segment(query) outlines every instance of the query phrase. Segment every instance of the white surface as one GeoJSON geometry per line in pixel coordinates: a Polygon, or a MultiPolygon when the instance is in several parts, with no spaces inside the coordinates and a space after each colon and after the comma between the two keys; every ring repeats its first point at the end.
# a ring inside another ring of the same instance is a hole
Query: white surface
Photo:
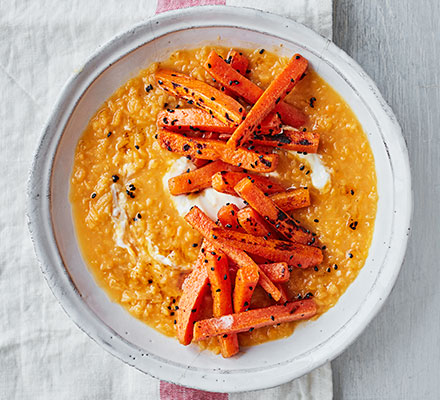
{"type": "MultiPolygon", "coordinates": [[[[0,356],[1,369],[0,380],[0,393],[7,398],[101,398],[105,396],[117,398],[155,398],[158,394],[157,381],[131,368],[110,356],[79,331],[61,310],[41,276],[25,229],[24,206],[25,179],[42,125],[61,87],[74,70],[79,69],[83,62],[94,49],[114,35],[141,21],[154,12],[155,2],[124,3],[108,0],[103,8],[98,2],[76,2],[69,5],[56,1],[32,2],[24,5],[17,1],[3,1],[0,10],[2,37],[0,44],[0,85],[7,98],[0,110],[2,139],[0,163],[2,171],[1,182],[4,189],[0,194],[1,211],[0,252],[1,277],[0,284],[1,313],[0,356]]],[[[309,398],[317,398],[316,378],[324,380],[329,390],[330,369],[326,368],[293,386],[309,387],[309,398]]],[[[331,4],[323,1],[319,10],[326,9],[331,22],[331,4]]],[[[271,391],[282,394],[283,388],[271,391]]],[[[293,1],[292,8],[299,9],[293,1]]],[[[330,32],[328,25],[323,32],[330,32]]],[[[312,25],[316,30],[320,25],[312,25]]]]}

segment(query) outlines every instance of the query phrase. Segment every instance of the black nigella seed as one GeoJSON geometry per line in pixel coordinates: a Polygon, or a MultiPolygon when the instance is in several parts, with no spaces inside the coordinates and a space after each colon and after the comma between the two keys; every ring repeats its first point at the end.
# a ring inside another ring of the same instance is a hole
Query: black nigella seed
{"type": "Polygon", "coordinates": [[[348,257],[351,258],[353,258],[353,254],[352,253],[348,253],[348,257]]]}
{"type": "Polygon", "coordinates": [[[152,278],[151,280],[150,278],[148,281],[149,284],[152,284],[153,282],[152,278]]]}
{"type": "Polygon", "coordinates": [[[194,246],[194,248],[198,246],[198,244],[197,243],[193,243],[192,246],[193,248],[194,246]]]}
{"type": "Polygon", "coordinates": [[[265,51],[265,49],[261,49],[259,52],[259,54],[263,54],[265,51]]]}
{"type": "Polygon", "coordinates": [[[96,193],[92,193],[91,198],[94,199],[95,198],[97,194],[96,193]]]}
{"type": "Polygon", "coordinates": [[[355,222],[350,223],[349,227],[353,230],[357,230],[356,229],[358,225],[358,221],[353,221],[355,222]]]}
{"type": "Polygon", "coordinates": [[[112,175],[112,180],[113,182],[117,182],[119,180],[119,176],[117,175],[112,175]]]}
{"type": "Polygon", "coordinates": [[[140,213],[138,213],[137,216],[138,219],[141,219],[142,217],[140,213]]]}
{"type": "Polygon", "coordinates": [[[107,135],[107,137],[110,137],[112,134],[112,132],[108,132],[107,135]]]}
{"type": "Polygon", "coordinates": [[[315,271],[318,271],[318,267],[316,265],[314,268],[315,271]]]}

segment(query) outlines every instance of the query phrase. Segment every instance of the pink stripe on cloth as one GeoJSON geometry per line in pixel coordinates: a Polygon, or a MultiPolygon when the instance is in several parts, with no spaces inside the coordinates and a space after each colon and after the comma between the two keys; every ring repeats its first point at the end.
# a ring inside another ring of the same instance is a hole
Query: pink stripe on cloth
{"type": "Polygon", "coordinates": [[[228,400],[228,394],[224,393],[219,393],[207,392],[194,389],[187,388],[163,381],[160,381],[160,400],[228,400]]]}
{"type": "Polygon", "coordinates": [[[161,13],[166,11],[189,7],[207,5],[225,5],[227,0],[157,0],[157,5],[156,14],[161,13]]]}
{"type": "MultiPolygon", "coordinates": [[[[163,381],[160,381],[160,400],[228,400],[228,394],[224,393],[218,393],[208,392],[187,388],[163,381]]],[[[173,10],[195,6],[208,5],[225,5],[227,0],[157,0],[157,5],[156,14],[171,10],[173,10]]]]}

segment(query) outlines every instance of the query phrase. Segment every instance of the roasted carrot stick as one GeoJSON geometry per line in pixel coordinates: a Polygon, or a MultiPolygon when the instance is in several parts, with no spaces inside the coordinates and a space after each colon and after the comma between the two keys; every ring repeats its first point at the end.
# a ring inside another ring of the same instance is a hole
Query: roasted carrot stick
{"type": "Polygon", "coordinates": [[[250,207],[246,207],[238,212],[238,219],[239,223],[247,233],[257,236],[265,237],[266,238],[279,239],[279,235],[255,210],[250,207]]]}
{"type": "Polygon", "coordinates": [[[295,209],[307,207],[310,205],[310,197],[309,190],[305,188],[300,188],[296,189],[291,189],[284,192],[277,193],[270,196],[270,199],[275,202],[278,207],[286,211],[291,211],[295,209]]]}
{"type": "Polygon", "coordinates": [[[304,228],[299,226],[289,215],[276,205],[276,203],[265,195],[263,191],[256,186],[251,180],[244,178],[235,187],[235,191],[254,209],[284,237],[295,242],[311,245],[315,243],[315,237],[309,231],[304,228]]]}
{"type": "MultiPolygon", "coordinates": [[[[200,131],[204,131],[222,134],[225,134],[225,141],[234,132],[234,128],[225,124],[203,109],[193,108],[185,109],[170,109],[161,111],[158,115],[157,120],[158,127],[178,132],[190,132],[194,134],[200,131]]],[[[281,122],[277,114],[271,113],[262,121],[261,126],[257,126],[256,134],[263,136],[266,135],[275,135],[281,132],[281,122]]]]}
{"type": "Polygon", "coordinates": [[[225,61],[234,69],[242,75],[246,75],[249,62],[248,60],[242,53],[235,50],[230,50],[225,61]]]}
{"type": "Polygon", "coordinates": [[[217,140],[187,137],[177,133],[165,130],[160,130],[158,134],[158,140],[162,148],[185,156],[190,159],[201,159],[216,160],[220,159],[226,163],[254,171],[255,172],[270,172],[276,169],[278,161],[278,155],[273,153],[265,154],[241,148],[236,150],[232,149],[225,143],[217,140]]]}
{"type": "MultiPolygon", "coordinates": [[[[248,60],[243,54],[238,52],[234,50],[230,50],[225,60],[226,63],[230,65],[233,69],[240,73],[240,74],[245,75],[247,70],[249,61],[248,60]]],[[[230,96],[235,98],[235,94],[231,91],[226,88],[224,88],[224,93],[230,96]]]]}
{"type": "Polygon", "coordinates": [[[244,310],[246,308],[245,304],[250,304],[251,298],[255,288],[259,280],[260,271],[258,265],[243,251],[232,246],[222,244],[221,248],[211,239],[208,238],[210,230],[216,226],[214,222],[202,212],[199,208],[195,206],[185,215],[185,220],[198,230],[216,248],[222,251],[231,259],[240,266],[240,270],[237,272],[233,297],[234,311],[237,312],[244,310]]]}
{"type": "Polygon", "coordinates": [[[194,159],[192,159],[192,163],[197,167],[195,168],[200,168],[206,165],[211,161],[209,160],[196,159],[198,158],[194,159]]]}
{"type": "Polygon", "coordinates": [[[289,297],[287,292],[284,287],[282,283],[279,283],[276,285],[281,294],[281,296],[279,302],[280,303],[282,304],[288,301],[289,301],[289,297]]]}
{"type": "Polygon", "coordinates": [[[259,264],[260,269],[264,272],[271,281],[277,283],[284,283],[290,280],[290,272],[288,268],[288,264],[284,262],[280,262],[282,263],[277,263],[259,264]]]}
{"type": "MultiPolygon", "coordinates": [[[[179,301],[176,319],[177,337],[180,343],[184,345],[190,344],[192,340],[194,324],[200,314],[201,304],[208,287],[208,274],[204,262],[204,254],[200,251],[196,262],[192,271],[186,279],[183,284],[181,297],[179,301]]],[[[202,244],[202,249],[206,243],[205,239],[202,244]]]]}
{"type": "Polygon", "coordinates": [[[268,87],[259,98],[245,118],[245,119],[236,129],[227,143],[233,148],[239,147],[249,139],[255,130],[257,126],[276,106],[293,88],[296,84],[304,75],[307,69],[308,64],[307,60],[298,54],[295,54],[288,64],[278,76],[272,81],[268,87]]]}
{"type": "Polygon", "coordinates": [[[308,246],[293,242],[271,239],[267,239],[248,234],[230,231],[215,226],[211,231],[208,238],[218,246],[229,246],[249,252],[250,254],[262,256],[274,262],[286,262],[291,266],[299,268],[308,268],[320,264],[323,259],[322,251],[318,247],[308,246]]]}
{"type": "Polygon", "coordinates": [[[212,176],[220,171],[240,171],[241,169],[218,160],[195,170],[184,173],[168,180],[168,185],[171,195],[179,195],[199,191],[211,187],[212,176]]]}
{"type": "MultiPolygon", "coordinates": [[[[320,137],[319,133],[315,131],[300,131],[284,127],[281,133],[270,135],[254,133],[247,142],[244,147],[249,147],[253,145],[271,147],[276,147],[288,150],[311,153],[316,153],[318,149],[320,137]]],[[[221,133],[217,138],[221,140],[227,140],[231,137],[229,133],[221,133]]]]}
{"type": "MultiPolygon", "coordinates": [[[[218,213],[218,218],[224,228],[233,230],[237,232],[244,232],[243,228],[237,223],[236,217],[238,209],[235,205],[229,204],[221,208],[218,213]]],[[[281,291],[279,291],[278,287],[274,282],[280,277],[279,273],[277,277],[274,273],[270,279],[265,272],[264,267],[260,269],[260,277],[258,282],[263,289],[273,298],[278,299],[281,295],[281,291]],[[275,276],[275,280],[271,279],[275,276]]],[[[261,264],[266,263],[267,266],[267,260],[263,257],[254,255],[253,260],[261,265],[261,264]]],[[[234,271],[235,275],[239,267],[233,261],[229,266],[236,266],[236,270],[234,271]]],[[[269,268],[281,268],[281,263],[269,268]]]]}
{"type": "Polygon", "coordinates": [[[293,302],[288,302],[282,305],[276,305],[268,307],[251,310],[247,312],[232,314],[221,317],[202,320],[197,322],[194,327],[194,340],[198,341],[221,335],[244,332],[265,326],[275,325],[279,323],[290,322],[303,319],[308,319],[314,316],[317,311],[317,306],[312,298],[307,300],[301,300],[293,302]]]}
{"type": "MultiPolygon", "coordinates": [[[[280,262],[276,263],[265,262],[263,263],[257,263],[261,271],[265,271],[266,276],[269,280],[273,282],[276,287],[279,287],[278,283],[284,283],[290,279],[290,271],[287,263],[280,262]],[[285,266],[285,271],[282,270],[285,266]]],[[[229,270],[235,273],[238,271],[239,267],[235,262],[229,262],[229,270]]]]}
{"type": "Polygon", "coordinates": [[[231,97],[217,89],[204,82],[197,80],[186,75],[168,70],[161,70],[155,73],[155,78],[160,87],[164,90],[187,100],[189,104],[193,104],[198,107],[207,111],[226,125],[234,127],[241,123],[245,115],[244,107],[231,97]]]}
{"type": "MultiPolygon", "coordinates": [[[[263,90],[235,70],[216,54],[213,50],[204,65],[204,68],[219,82],[225,87],[251,104],[255,104],[263,92],[263,90]]],[[[303,113],[291,105],[282,101],[276,106],[275,111],[279,113],[283,123],[297,128],[297,127],[303,126],[307,119],[304,113],[303,113]]]]}
{"type": "Polygon", "coordinates": [[[225,229],[232,229],[240,232],[244,232],[243,228],[241,228],[237,218],[238,213],[239,209],[236,205],[231,203],[221,207],[217,213],[217,217],[221,224],[225,229]]]}
{"type": "Polygon", "coordinates": [[[212,175],[212,186],[216,191],[233,195],[237,195],[233,187],[241,180],[245,178],[249,178],[252,181],[265,193],[271,194],[284,191],[284,188],[280,185],[273,181],[271,179],[261,175],[251,174],[243,172],[236,172],[229,170],[225,170],[219,172],[212,175]]]}
{"type": "MultiPolygon", "coordinates": [[[[216,249],[209,243],[204,247],[204,262],[211,287],[213,302],[213,317],[220,317],[227,314],[231,314],[233,311],[231,289],[231,283],[227,258],[224,253],[216,249]]],[[[236,334],[232,334],[225,337],[219,337],[220,346],[223,357],[230,357],[238,353],[239,349],[238,339],[236,334]]]]}
{"type": "MultiPolygon", "coordinates": [[[[235,246],[231,246],[227,244],[221,244],[221,250],[235,263],[240,267],[240,269],[246,268],[245,277],[247,279],[240,279],[239,285],[255,288],[256,284],[259,282],[263,289],[267,292],[277,301],[278,301],[281,295],[276,287],[252,259],[246,253],[235,246]],[[252,283],[249,277],[250,275],[252,278],[252,283]]],[[[215,246],[217,245],[210,235],[210,231],[218,226],[202,212],[199,208],[195,206],[189,211],[185,217],[185,220],[196,229],[215,246]]],[[[250,299],[253,291],[242,291],[241,294],[246,294],[250,298],[241,297],[236,300],[234,296],[234,309],[243,309],[246,307],[246,303],[250,305],[250,299]]],[[[236,283],[237,287],[237,283],[238,275],[237,274],[236,283]]]]}
{"type": "Polygon", "coordinates": [[[203,109],[193,108],[188,108],[186,109],[171,109],[162,111],[158,114],[157,121],[157,125],[174,131],[186,131],[190,130],[195,131],[202,130],[223,133],[231,133],[234,128],[225,124],[203,109]]]}

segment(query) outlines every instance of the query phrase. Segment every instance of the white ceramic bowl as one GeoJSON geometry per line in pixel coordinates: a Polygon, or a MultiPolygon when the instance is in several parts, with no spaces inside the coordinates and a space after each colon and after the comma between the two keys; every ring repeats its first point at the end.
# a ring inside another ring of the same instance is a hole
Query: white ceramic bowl
{"type": "Polygon", "coordinates": [[[353,60],[331,42],[303,26],[288,19],[254,10],[228,7],[199,7],[159,15],[117,37],[101,48],[65,86],[46,126],[34,160],[29,183],[28,204],[29,226],[43,273],[51,289],[67,313],[81,329],[108,351],[127,363],[158,378],[186,386],[220,392],[233,392],[271,387],[301,376],[337,356],[359,335],[382,306],[397,277],[405,252],[411,213],[411,188],[408,156],[398,123],[373,82],[353,60]],[[341,94],[353,109],[368,136],[375,158],[379,199],[374,235],[367,263],[335,307],[316,320],[302,324],[291,337],[254,347],[231,359],[224,359],[207,351],[201,353],[196,346],[182,347],[176,340],[163,336],[134,318],[118,305],[111,302],[102,289],[97,286],[81,255],[75,235],[68,195],[75,147],[89,120],[104,101],[122,84],[152,62],[164,59],[175,49],[200,46],[209,43],[227,46],[272,49],[282,44],[281,52],[285,54],[301,53],[310,61],[314,69],[341,94]]]}

